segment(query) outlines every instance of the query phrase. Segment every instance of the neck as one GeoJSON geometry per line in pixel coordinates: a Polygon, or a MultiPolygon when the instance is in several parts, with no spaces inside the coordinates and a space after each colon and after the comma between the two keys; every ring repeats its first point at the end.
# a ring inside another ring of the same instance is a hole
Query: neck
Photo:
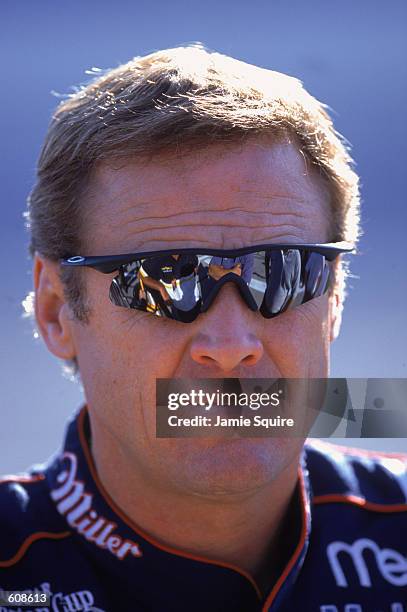
{"type": "Polygon", "coordinates": [[[161,543],[181,551],[237,567],[255,578],[260,587],[266,588],[271,577],[281,569],[281,557],[280,544],[284,536],[284,549],[288,547],[283,532],[297,482],[298,468],[298,456],[272,483],[244,494],[203,496],[159,486],[152,478],[145,477],[134,464],[130,465],[117,446],[107,444],[105,438],[99,445],[97,436],[93,436],[92,451],[100,480],[114,501],[137,526],[161,543]]]}

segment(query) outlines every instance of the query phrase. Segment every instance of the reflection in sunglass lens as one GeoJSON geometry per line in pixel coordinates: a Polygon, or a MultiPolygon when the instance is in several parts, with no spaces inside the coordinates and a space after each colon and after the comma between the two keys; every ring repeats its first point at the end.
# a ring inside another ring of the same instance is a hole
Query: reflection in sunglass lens
{"type": "Polygon", "coordinates": [[[184,322],[192,322],[201,313],[208,309],[224,284],[232,281],[237,287],[242,297],[252,310],[259,310],[264,317],[271,318],[287,310],[321,295],[327,290],[329,284],[330,268],[324,256],[319,253],[296,248],[262,251],[232,258],[194,253],[183,253],[146,257],[121,266],[119,272],[112,282],[110,290],[110,299],[115,305],[140,310],[184,322]]]}

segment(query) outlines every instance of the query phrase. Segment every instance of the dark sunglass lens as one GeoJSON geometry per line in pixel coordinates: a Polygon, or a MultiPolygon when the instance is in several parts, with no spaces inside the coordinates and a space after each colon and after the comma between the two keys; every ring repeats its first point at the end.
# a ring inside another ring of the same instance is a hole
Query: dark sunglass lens
{"type": "Polygon", "coordinates": [[[201,297],[198,279],[198,259],[196,255],[174,254],[165,256],[153,257],[127,264],[121,267],[118,275],[113,279],[110,290],[110,299],[114,304],[185,322],[192,322],[200,312],[201,297]]]}
{"type": "Polygon", "coordinates": [[[297,249],[286,249],[282,250],[269,251],[266,255],[265,262],[267,281],[267,287],[264,295],[264,299],[260,307],[260,311],[266,318],[270,318],[321,295],[327,290],[329,278],[329,267],[322,254],[297,249]]]}
{"type": "Polygon", "coordinates": [[[267,286],[263,302],[260,309],[262,314],[267,318],[271,318],[283,312],[289,308],[302,302],[304,291],[302,275],[302,267],[301,252],[297,249],[288,249],[284,250],[273,250],[266,253],[265,261],[265,265],[267,281],[267,286]]]}
{"type": "Polygon", "coordinates": [[[138,274],[140,265],[139,262],[133,262],[121,267],[116,277],[112,281],[109,296],[112,303],[118,306],[129,308],[137,308],[140,301],[140,286],[138,274]]]}
{"type": "Polygon", "coordinates": [[[330,276],[330,267],[324,256],[318,253],[310,252],[305,255],[303,264],[304,272],[304,278],[305,292],[303,301],[306,302],[325,293],[328,288],[330,276]]]}
{"type": "Polygon", "coordinates": [[[261,251],[253,254],[253,264],[252,273],[250,279],[248,283],[249,288],[256,302],[258,309],[261,306],[267,286],[266,280],[265,257],[265,251],[261,251]]]}

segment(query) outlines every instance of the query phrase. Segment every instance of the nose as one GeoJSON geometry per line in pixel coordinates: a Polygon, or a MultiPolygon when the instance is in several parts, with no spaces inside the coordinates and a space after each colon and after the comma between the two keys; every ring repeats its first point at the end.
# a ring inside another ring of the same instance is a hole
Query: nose
{"type": "Polygon", "coordinates": [[[244,366],[255,366],[262,357],[264,352],[263,344],[256,330],[257,326],[253,322],[260,314],[250,311],[239,294],[237,288],[228,283],[220,291],[211,307],[205,314],[201,315],[202,324],[192,340],[190,347],[190,353],[192,360],[202,366],[206,366],[213,370],[220,370],[224,372],[229,372],[244,366]]]}

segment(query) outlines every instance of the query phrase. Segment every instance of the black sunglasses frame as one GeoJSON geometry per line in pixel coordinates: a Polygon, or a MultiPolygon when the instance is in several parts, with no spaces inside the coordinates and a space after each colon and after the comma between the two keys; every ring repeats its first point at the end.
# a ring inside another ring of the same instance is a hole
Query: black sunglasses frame
{"type": "Polygon", "coordinates": [[[313,244],[307,243],[303,244],[299,243],[274,243],[262,244],[232,249],[194,248],[179,248],[175,247],[171,249],[160,250],[113,255],[99,256],[86,256],[76,255],[60,260],[61,266],[68,267],[89,267],[105,274],[109,274],[118,270],[122,266],[132,262],[150,257],[169,255],[174,254],[194,254],[219,256],[236,258],[235,257],[261,251],[269,251],[287,249],[295,249],[315,252],[324,256],[327,261],[334,261],[340,254],[351,253],[356,248],[349,243],[345,242],[335,242],[333,243],[321,243],[313,244]]]}

